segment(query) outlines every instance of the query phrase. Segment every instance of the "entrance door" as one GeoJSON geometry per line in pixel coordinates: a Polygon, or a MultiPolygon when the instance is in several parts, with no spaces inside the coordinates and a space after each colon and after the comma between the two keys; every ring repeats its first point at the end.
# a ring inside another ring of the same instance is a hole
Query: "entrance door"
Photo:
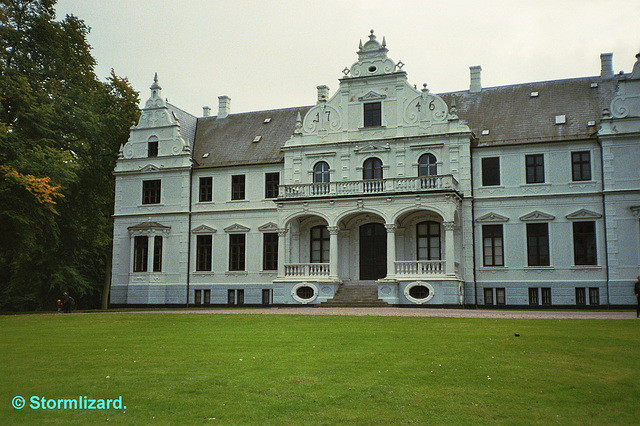
{"type": "Polygon", "coordinates": [[[384,225],[377,223],[371,223],[360,226],[360,280],[373,280],[386,277],[386,268],[387,257],[386,248],[386,231],[384,225]]]}

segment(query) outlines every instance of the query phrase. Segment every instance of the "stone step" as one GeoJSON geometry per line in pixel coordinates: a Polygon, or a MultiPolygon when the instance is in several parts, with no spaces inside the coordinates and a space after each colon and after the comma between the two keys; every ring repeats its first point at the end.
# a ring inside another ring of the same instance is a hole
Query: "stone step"
{"type": "Polygon", "coordinates": [[[379,307],[390,306],[385,302],[378,298],[378,291],[377,282],[373,281],[345,281],[339,288],[333,298],[327,301],[321,303],[316,307],[379,307]]]}

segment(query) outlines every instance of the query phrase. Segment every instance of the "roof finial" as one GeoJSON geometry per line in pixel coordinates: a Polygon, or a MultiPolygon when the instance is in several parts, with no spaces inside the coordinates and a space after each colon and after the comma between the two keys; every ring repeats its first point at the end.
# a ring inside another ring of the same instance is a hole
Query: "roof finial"
{"type": "Polygon", "coordinates": [[[160,87],[158,83],[158,76],[157,72],[155,72],[154,77],[154,81],[150,89],[154,90],[155,89],[160,89],[160,87]]]}
{"type": "Polygon", "coordinates": [[[375,40],[376,38],[375,34],[374,36],[374,31],[372,28],[370,31],[369,39],[371,40],[375,40]]]}
{"type": "Polygon", "coordinates": [[[362,50],[363,46],[362,41],[361,39],[359,42],[359,50],[362,50]]]}
{"type": "Polygon", "coordinates": [[[382,45],[383,48],[386,47],[386,38],[387,37],[383,36],[383,40],[382,45]]]}

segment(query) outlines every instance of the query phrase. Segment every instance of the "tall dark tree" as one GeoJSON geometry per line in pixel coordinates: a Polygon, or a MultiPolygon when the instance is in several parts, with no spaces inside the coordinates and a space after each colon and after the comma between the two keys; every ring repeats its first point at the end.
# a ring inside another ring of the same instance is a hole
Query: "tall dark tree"
{"type": "Polygon", "coordinates": [[[70,291],[82,307],[99,307],[110,265],[114,184],[112,173],[120,144],[126,142],[130,127],[138,118],[138,95],[125,79],[112,72],[104,83],[95,76],[95,64],[87,39],[89,28],[76,16],[66,16],[62,21],[55,21],[55,0],[0,0],[0,309],[47,309],[63,291],[70,291]]]}

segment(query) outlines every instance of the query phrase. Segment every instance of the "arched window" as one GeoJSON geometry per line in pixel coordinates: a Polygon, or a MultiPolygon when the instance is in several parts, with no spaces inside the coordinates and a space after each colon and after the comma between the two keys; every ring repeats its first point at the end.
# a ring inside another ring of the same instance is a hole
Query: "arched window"
{"type": "Polygon", "coordinates": [[[418,165],[418,176],[422,177],[425,176],[433,176],[437,175],[437,168],[436,157],[432,154],[424,154],[419,158],[418,165]]]}
{"type": "Polygon", "coordinates": [[[313,168],[313,183],[326,183],[330,182],[330,175],[329,166],[326,162],[322,161],[315,164],[313,168]]]}
{"type": "Polygon", "coordinates": [[[364,162],[363,177],[364,180],[377,179],[383,179],[382,162],[380,159],[374,157],[368,159],[364,162]]]}
{"type": "Polygon", "coordinates": [[[417,224],[416,228],[417,252],[417,256],[418,260],[441,260],[441,246],[440,242],[441,240],[440,223],[432,221],[426,221],[417,224]]]}
{"type": "Polygon", "coordinates": [[[329,252],[330,238],[326,225],[317,225],[319,226],[312,227],[310,231],[311,251],[311,263],[329,263],[329,252]]]}

